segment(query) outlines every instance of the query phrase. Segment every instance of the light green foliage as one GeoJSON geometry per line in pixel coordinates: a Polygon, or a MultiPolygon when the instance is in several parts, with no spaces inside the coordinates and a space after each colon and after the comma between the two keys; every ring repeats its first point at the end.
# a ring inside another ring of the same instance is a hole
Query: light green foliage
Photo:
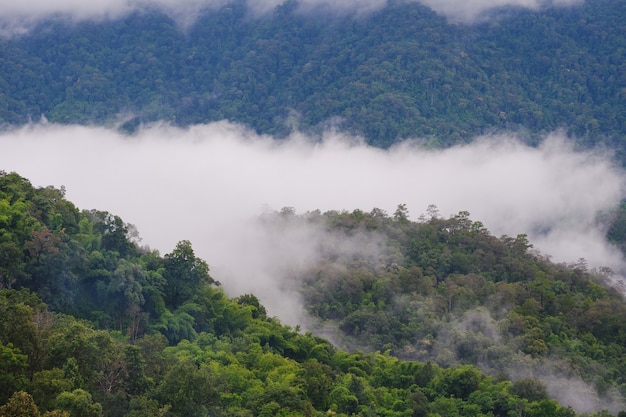
{"type": "MultiPolygon", "coordinates": [[[[168,310],[165,310],[159,318],[158,322],[153,324],[153,328],[166,336],[171,343],[177,343],[184,340],[194,340],[198,333],[194,330],[195,318],[187,312],[185,308],[179,308],[172,313],[168,310]]],[[[186,307],[192,307],[190,304],[186,307]]]]}
{"type": "Polygon", "coordinates": [[[0,406],[0,417],[39,417],[39,411],[31,395],[23,391],[17,391],[12,395],[7,404],[0,406]]]}
{"type": "Polygon", "coordinates": [[[351,414],[356,412],[358,404],[358,399],[347,387],[340,385],[335,388],[329,393],[327,402],[328,400],[331,410],[346,414],[351,414]]]}
{"type": "Polygon", "coordinates": [[[478,390],[482,377],[478,369],[471,366],[466,365],[455,369],[447,371],[444,375],[443,383],[450,394],[457,398],[466,400],[474,392],[478,390]]]}
{"type": "Polygon", "coordinates": [[[165,417],[170,409],[171,407],[167,406],[163,407],[159,407],[159,404],[156,400],[150,399],[144,396],[139,396],[133,398],[130,402],[130,411],[124,417],[165,417]]]}
{"type": "Polygon", "coordinates": [[[77,389],[70,392],[64,392],[59,395],[56,400],[56,404],[59,409],[69,412],[70,417],[102,417],[102,405],[94,402],[90,393],[81,389],[77,389]]]}
{"type": "Polygon", "coordinates": [[[36,417],[40,411],[51,417],[232,416],[431,416],[542,416],[571,417],[574,412],[547,398],[542,385],[533,379],[514,383],[485,377],[471,363],[487,364],[500,374],[510,366],[536,366],[554,355],[563,355],[562,367],[574,363],[582,376],[596,380],[605,391],[620,385],[624,374],[625,311],[623,300],[580,265],[570,269],[531,255],[526,236],[496,238],[464,211],[446,220],[429,207],[430,219],[415,222],[377,210],[318,213],[301,216],[287,210],[263,219],[268,227],[304,221],[337,233],[367,239],[375,230],[377,249],[361,260],[358,255],[323,259],[300,277],[308,310],[347,334],[338,343],[373,347],[374,353],[334,348],[328,341],[283,325],[268,314],[252,293],[231,300],[210,276],[206,262],[197,258],[186,240],[163,258],[156,251],[144,251],[133,245],[129,225],[104,211],[79,212],[64,200],[62,190],[36,189],[18,176],[4,175],[0,184],[27,204],[38,208],[27,212],[32,231],[9,231],[21,253],[27,254],[18,283],[30,288],[0,291],[0,407],[16,407],[36,417]],[[67,288],[69,296],[56,298],[58,288],[67,288]],[[39,295],[57,302],[45,305],[39,295]],[[431,361],[402,360],[400,356],[431,361]]]}
{"type": "Polygon", "coordinates": [[[252,294],[246,294],[239,296],[236,300],[239,305],[249,306],[251,309],[253,319],[263,319],[267,318],[267,313],[265,308],[260,302],[258,298],[252,294]]]}
{"type": "Polygon", "coordinates": [[[218,405],[222,383],[218,375],[213,372],[210,366],[205,365],[198,367],[190,361],[183,361],[173,366],[165,376],[163,380],[157,389],[157,397],[165,404],[172,405],[172,411],[178,415],[191,416],[201,416],[206,414],[209,409],[218,405]]]}
{"type": "Polygon", "coordinates": [[[29,203],[24,200],[24,196],[17,190],[11,188],[11,186],[16,186],[15,181],[14,174],[7,175],[0,171],[0,288],[10,288],[19,283],[24,277],[25,260],[20,250],[21,246],[29,236],[33,229],[34,219],[28,215],[29,203]]]}

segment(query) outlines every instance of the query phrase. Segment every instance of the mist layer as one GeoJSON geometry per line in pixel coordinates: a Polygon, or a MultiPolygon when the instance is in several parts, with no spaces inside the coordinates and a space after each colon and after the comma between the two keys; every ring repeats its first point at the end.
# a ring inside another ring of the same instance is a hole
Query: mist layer
{"type": "MultiPolygon", "coordinates": [[[[135,11],[150,9],[158,9],[186,23],[192,21],[199,12],[218,8],[223,6],[225,2],[216,0],[96,0],[87,2],[79,0],[27,0],[19,2],[0,0],[0,9],[3,13],[0,17],[0,28],[4,28],[4,32],[13,33],[26,30],[38,21],[52,17],[64,17],[73,21],[113,19],[121,17],[135,11]]],[[[528,0],[421,0],[419,1],[441,14],[458,21],[471,22],[491,9],[505,7],[516,7],[534,9],[547,5],[568,5],[582,2],[584,0],[560,0],[554,1],[528,0]]],[[[388,0],[340,0],[336,1],[324,0],[300,0],[300,6],[303,11],[314,10],[324,10],[343,13],[361,14],[379,10],[388,5],[388,0]]],[[[285,0],[247,0],[246,4],[252,14],[261,15],[271,12],[275,7],[283,4],[285,0]]]]}
{"type": "Polygon", "coordinates": [[[144,244],[168,254],[183,238],[191,241],[198,255],[209,262],[213,275],[232,296],[251,292],[259,295],[271,312],[290,324],[297,324],[303,316],[298,298],[285,287],[290,271],[316,260],[318,243],[324,239],[322,231],[300,228],[269,236],[257,221],[264,211],[292,207],[299,213],[315,210],[371,210],[378,207],[392,214],[398,204],[405,204],[415,220],[433,203],[444,218],[465,210],[497,236],[526,233],[537,250],[558,262],[574,262],[584,257],[590,266],[607,266],[621,272],[623,261],[617,250],[607,244],[596,215],[615,208],[624,194],[624,175],[605,154],[575,151],[558,133],[546,138],[538,148],[531,148],[507,136],[478,138],[472,145],[430,152],[410,143],[387,150],[369,147],[357,139],[328,131],[320,142],[299,134],[282,141],[256,134],[236,125],[223,122],[180,129],[164,125],[144,128],[131,138],[103,128],[38,124],[0,134],[0,169],[19,173],[38,186],[66,186],[68,198],[80,208],[106,210],[137,226],[144,244]]]}

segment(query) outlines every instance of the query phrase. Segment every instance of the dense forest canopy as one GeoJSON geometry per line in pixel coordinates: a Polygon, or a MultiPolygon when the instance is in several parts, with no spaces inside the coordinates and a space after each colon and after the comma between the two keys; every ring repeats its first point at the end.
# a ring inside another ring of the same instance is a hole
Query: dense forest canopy
{"type": "MultiPolygon", "coordinates": [[[[623,278],[607,267],[590,267],[584,259],[561,264],[536,251],[524,230],[514,236],[496,236],[465,210],[445,218],[434,205],[414,220],[403,203],[391,214],[379,208],[297,213],[292,207],[265,211],[252,226],[266,230],[268,237],[304,230],[322,234],[315,257],[274,278],[308,314],[302,326],[286,327],[254,293],[230,295],[190,240],[180,240],[164,254],[142,244],[137,228],[104,208],[77,208],[61,186],[36,187],[19,173],[0,171],[0,417],[386,416],[391,417],[624,417],[626,413],[626,311],[623,278]]],[[[28,23],[28,31],[0,38],[0,127],[9,131],[32,122],[107,126],[129,134],[144,131],[142,125],[160,122],[182,128],[226,119],[279,139],[298,131],[317,138],[332,129],[361,137],[372,146],[386,148],[412,137],[430,149],[465,143],[484,133],[512,131],[532,146],[558,128],[579,145],[605,147],[616,152],[619,163],[626,166],[626,3],[618,0],[587,1],[568,7],[500,7],[470,23],[451,20],[418,2],[393,1],[362,13],[345,13],[307,0],[281,2],[268,13],[252,14],[248,0],[235,0],[205,7],[188,21],[159,7],[144,7],[98,19],[71,19],[61,13],[28,23]]],[[[597,217],[609,241],[626,252],[626,203],[597,217]]],[[[267,244],[273,258],[293,256],[288,247],[267,244]]],[[[248,254],[242,248],[233,261],[246,264],[248,254]]],[[[588,154],[586,164],[599,162],[588,154]]]]}
{"type": "Polygon", "coordinates": [[[279,324],[252,293],[229,298],[210,274],[208,263],[196,256],[190,241],[181,241],[166,256],[137,245],[137,230],[112,213],[96,210],[80,210],[64,197],[65,189],[35,187],[16,173],[0,174],[0,309],[3,319],[0,325],[0,415],[5,416],[269,416],[374,415],[397,416],[575,416],[577,412],[595,416],[622,415],[624,390],[623,369],[626,306],[623,296],[610,285],[611,270],[588,270],[583,260],[573,265],[557,265],[533,253],[526,236],[496,238],[465,212],[442,219],[434,206],[418,222],[409,221],[406,207],[401,204],[392,216],[381,210],[295,214],[289,207],[259,219],[266,227],[283,229],[306,222],[338,236],[358,235],[372,250],[345,252],[328,249],[325,259],[293,276],[320,328],[334,329],[335,344],[352,348],[345,352],[322,338],[279,324]],[[566,385],[578,401],[555,389],[549,378],[566,385]]]}
{"type": "Polygon", "coordinates": [[[465,142],[482,133],[501,129],[523,131],[530,141],[538,135],[561,127],[587,145],[603,143],[622,152],[626,127],[625,102],[626,74],[623,56],[626,45],[624,1],[600,0],[569,7],[505,11],[481,24],[455,24],[416,2],[394,2],[380,10],[362,15],[326,15],[321,11],[300,14],[297,1],[282,3],[269,16],[252,18],[244,1],[234,1],[203,13],[184,31],[173,19],[158,11],[143,10],[111,21],[68,23],[61,19],[44,21],[26,34],[0,40],[0,122],[19,125],[43,116],[52,122],[120,124],[131,132],[140,123],[162,119],[181,126],[225,119],[246,124],[259,132],[282,136],[295,129],[315,131],[333,125],[364,136],[370,144],[386,147],[407,137],[420,137],[436,147],[465,142]]]}

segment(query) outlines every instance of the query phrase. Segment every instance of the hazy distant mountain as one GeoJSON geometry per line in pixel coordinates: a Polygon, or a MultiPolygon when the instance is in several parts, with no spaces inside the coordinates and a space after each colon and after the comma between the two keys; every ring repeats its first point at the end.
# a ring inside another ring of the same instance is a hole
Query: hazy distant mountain
{"type": "Polygon", "coordinates": [[[23,35],[0,40],[0,121],[10,124],[21,124],[45,116],[49,121],[65,123],[118,123],[131,130],[140,122],[164,120],[181,126],[225,119],[243,123],[260,132],[283,135],[295,128],[313,131],[331,125],[363,135],[373,145],[386,146],[408,137],[423,137],[436,146],[468,141],[477,134],[503,129],[525,132],[529,137],[561,127],[587,144],[602,142],[621,150],[626,135],[626,71],[624,55],[626,48],[626,3],[615,0],[599,0],[575,6],[534,11],[501,7],[482,23],[456,24],[417,3],[393,4],[367,14],[335,14],[318,9],[303,14],[295,1],[282,4],[266,17],[253,17],[242,1],[205,11],[186,29],[162,12],[145,10],[112,20],[67,23],[60,19],[45,21],[23,35]]]}

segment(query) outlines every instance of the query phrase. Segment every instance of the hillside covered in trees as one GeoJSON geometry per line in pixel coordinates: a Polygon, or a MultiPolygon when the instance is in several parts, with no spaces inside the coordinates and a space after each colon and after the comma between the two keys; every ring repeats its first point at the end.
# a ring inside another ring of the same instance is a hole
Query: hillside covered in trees
{"type": "Polygon", "coordinates": [[[603,408],[622,416],[624,388],[623,369],[626,306],[622,295],[607,285],[610,271],[587,271],[583,262],[574,266],[556,265],[533,254],[524,236],[496,238],[465,213],[443,220],[432,207],[429,219],[411,222],[403,205],[391,217],[377,208],[371,212],[315,212],[298,216],[288,209],[261,218],[267,227],[286,227],[302,221],[333,233],[359,235],[375,249],[340,257],[330,251],[321,263],[292,277],[301,286],[310,312],[345,336],[337,345],[366,348],[344,350],[315,335],[290,328],[269,316],[253,293],[229,298],[210,274],[207,262],[195,256],[191,243],[183,240],[165,256],[137,244],[137,231],[115,215],[100,210],[80,210],[64,197],[64,189],[36,188],[16,173],[0,174],[0,316],[0,416],[319,416],[323,415],[396,416],[576,416],[576,410],[559,404],[536,369],[553,366],[572,379],[581,378],[596,390],[603,408]],[[521,372],[510,381],[506,373],[515,365],[521,372]]]}
{"type": "MultiPolygon", "coordinates": [[[[474,365],[493,375],[503,374],[512,377],[537,377],[546,381],[551,392],[558,396],[564,384],[583,381],[600,394],[620,401],[624,371],[620,366],[624,354],[623,325],[626,314],[622,284],[609,269],[589,270],[583,258],[572,264],[555,264],[534,250],[525,235],[494,237],[480,222],[471,220],[466,211],[449,218],[441,218],[433,206],[421,221],[411,222],[405,207],[401,205],[392,217],[375,208],[370,214],[363,211],[315,213],[292,217],[278,216],[277,224],[305,222],[318,223],[340,239],[349,236],[360,241],[364,251],[339,255],[331,250],[313,267],[300,273],[297,280],[308,311],[321,321],[318,326],[333,335],[334,342],[345,347],[385,351],[401,358],[433,362],[443,366],[474,365]]],[[[578,392],[587,401],[608,404],[608,399],[595,399],[586,392],[578,392]]]]}
{"type": "Polygon", "coordinates": [[[523,132],[529,139],[561,127],[587,145],[602,143],[623,153],[626,127],[626,70],[624,66],[626,11],[623,0],[587,1],[573,7],[557,7],[538,10],[502,10],[486,22],[469,25],[453,23],[416,2],[394,2],[381,10],[363,15],[328,15],[321,11],[301,14],[295,1],[284,2],[269,16],[251,18],[244,1],[234,1],[200,15],[190,27],[182,28],[164,13],[146,10],[115,20],[70,23],[60,19],[46,20],[26,34],[0,39],[0,122],[11,125],[40,120],[42,115],[53,123],[118,124],[131,131],[140,123],[163,120],[182,126],[226,119],[248,125],[257,131],[282,136],[295,129],[313,130],[333,125],[364,136],[369,143],[383,148],[408,137],[421,137],[434,147],[469,141],[478,134],[503,129],[523,132]]]}
{"type": "MultiPolygon", "coordinates": [[[[591,417],[626,416],[626,304],[623,281],[607,268],[590,269],[583,258],[571,264],[557,264],[535,250],[522,229],[518,236],[495,236],[464,210],[446,219],[433,206],[415,222],[401,203],[393,214],[380,209],[297,213],[289,207],[260,215],[256,226],[277,234],[290,228],[315,230],[327,236],[315,263],[292,269],[280,284],[301,298],[309,321],[292,329],[270,315],[256,294],[228,295],[189,240],[181,240],[166,255],[142,245],[137,228],[102,208],[79,208],[66,198],[64,187],[34,187],[27,178],[0,170],[0,417],[196,417],[214,416],[591,417]]],[[[626,2],[615,0],[586,1],[571,7],[503,8],[472,24],[453,22],[417,2],[391,1],[386,7],[366,13],[331,13],[323,8],[303,12],[298,1],[287,0],[267,15],[251,16],[246,0],[233,0],[201,13],[186,25],[155,7],[112,18],[74,21],[53,15],[23,33],[0,38],[0,130],[43,120],[60,124],[106,125],[132,134],[143,124],[162,121],[181,127],[227,119],[281,139],[298,130],[313,136],[329,127],[361,136],[371,145],[384,148],[409,138],[421,138],[427,147],[445,147],[467,142],[481,134],[500,131],[515,132],[531,144],[558,128],[583,146],[606,146],[626,166],[626,2]]],[[[613,213],[601,213],[608,239],[626,252],[626,203],[613,213]]]]}

